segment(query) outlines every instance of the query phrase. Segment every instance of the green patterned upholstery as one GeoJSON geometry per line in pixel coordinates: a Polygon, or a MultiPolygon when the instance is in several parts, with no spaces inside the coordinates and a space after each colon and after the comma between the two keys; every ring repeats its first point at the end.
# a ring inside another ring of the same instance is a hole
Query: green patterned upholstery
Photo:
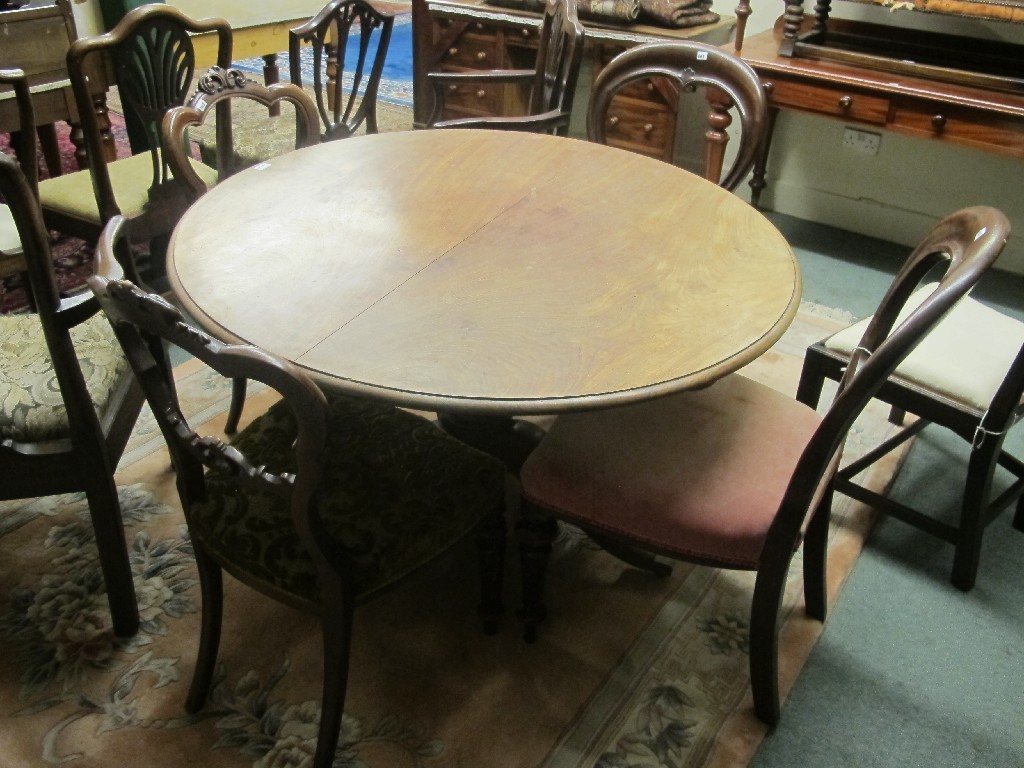
{"type": "MultiPolygon", "coordinates": [[[[91,176],[88,171],[79,171],[41,181],[39,187],[40,202],[44,208],[84,221],[99,222],[100,218],[98,206],[93,189],[91,176]]],[[[123,215],[132,217],[143,211],[149,203],[149,191],[153,183],[152,157],[148,151],[109,163],[108,170],[117,201],[123,215]]],[[[217,182],[217,171],[201,163],[194,162],[193,166],[204,181],[211,186],[217,182]]]]}
{"type": "MultiPolygon", "coordinates": [[[[70,436],[67,414],[38,316],[31,314],[0,316],[0,438],[29,442],[64,438],[70,436]]],[[[106,413],[109,398],[128,365],[110,325],[102,315],[96,315],[70,331],[90,397],[101,418],[106,413]]]]}
{"type": "MultiPolygon", "coordinates": [[[[426,419],[386,405],[334,395],[329,397],[331,416],[322,487],[327,489],[319,507],[324,528],[359,566],[352,576],[359,601],[389,586],[450,547],[503,503],[504,465],[450,437],[426,419]]],[[[258,588],[294,604],[318,604],[315,567],[294,530],[286,498],[268,492],[241,491],[227,471],[211,470],[207,476],[207,499],[192,503],[188,521],[191,532],[229,572],[258,588]]],[[[236,437],[233,444],[255,464],[266,464],[269,471],[293,471],[296,427],[289,407],[279,402],[236,437]]]]}

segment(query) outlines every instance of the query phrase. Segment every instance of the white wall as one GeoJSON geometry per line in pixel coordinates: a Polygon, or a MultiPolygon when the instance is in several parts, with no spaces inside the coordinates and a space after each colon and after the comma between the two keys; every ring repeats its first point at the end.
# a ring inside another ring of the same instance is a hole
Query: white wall
{"type": "MultiPolygon", "coordinates": [[[[883,133],[879,154],[870,157],[842,148],[843,121],[784,111],[779,115],[767,171],[768,186],[762,194],[761,203],[765,208],[912,246],[942,216],[968,204],[988,204],[1002,209],[1016,228],[998,264],[1000,268],[1024,274],[1024,160],[944,144],[939,141],[912,138],[863,125],[862,129],[883,133]]],[[[1024,25],[976,21],[901,10],[900,21],[939,31],[962,31],[981,38],[1024,41],[1024,25]]],[[[886,22],[889,11],[847,2],[834,2],[833,16],[886,22]]],[[[769,29],[784,9],[782,4],[760,3],[748,21],[748,35],[769,29]]]]}

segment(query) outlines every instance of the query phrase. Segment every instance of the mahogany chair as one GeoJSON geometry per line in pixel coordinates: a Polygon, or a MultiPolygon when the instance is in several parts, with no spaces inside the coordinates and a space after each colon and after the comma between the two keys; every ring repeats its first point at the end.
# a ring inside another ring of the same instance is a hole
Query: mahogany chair
{"type": "Polygon", "coordinates": [[[545,613],[541,594],[556,518],[648,551],[707,566],[756,571],[750,618],[750,671],[756,716],[775,725],[780,713],[777,667],[778,615],[792,555],[804,538],[804,592],[807,615],[823,621],[826,613],[826,551],[832,493],[830,484],[848,431],[860,412],[928,331],[967,293],[1000,252],[1010,227],[1002,214],[991,208],[967,208],[941,221],[911,255],[893,283],[860,340],[832,405],[821,415],[807,405],[736,373],[707,388],[606,410],[559,416],[520,472],[524,514],[520,527],[526,633],[529,640],[545,613]],[[945,274],[902,323],[893,328],[898,314],[926,273],[945,265],[945,274]]]}
{"type": "MultiPolygon", "coordinates": [[[[1024,415],[1024,324],[969,297],[963,299],[909,357],[892,373],[875,396],[893,407],[893,423],[902,423],[906,412],[917,416],[915,421],[837,474],[835,489],[955,546],[951,583],[965,592],[973,588],[978,573],[985,527],[1016,499],[1015,528],[1024,532],[1024,464],[1003,449],[1006,434],[1024,415]],[[932,423],[959,435],[970,447],[958,520],[949,522],[864,487],[854,480],[855,476],[932,423]],[[1006,490],[993,498],[993,478],[998,465],[1009,471],[1015,480],[1006,490]]],[[[797,394],[799,400],[813,406],[819,401],[825,379],[838,380],[857,346],[857,339],[872,318],[867,318],[807,348],[797,394]]],[[[912,296],[907,305],[914,305],[924,293],[912,296]]]]}
{"type": "MultiPolygon", "coordinates": [[[[16,133],[15,150],[23,174],[34,197],[38,195],[38,169],[36,157],[35,123],[34,114],[28,83],[23,71],[19,69],[0,69],[0,87],[8,86],[13,90],[19,117],[19,129],[16,133]]],[[[8,206],[0,204],[0,277],[17,272],[24,272],[24,261],[20,237],[14,217],[8,206]]]]}
{"type": "Polygon", "coordinates": [[[433,90],[434,99],[433,112],[427,126],[434,128],[473,128],[519,130],[566,135],[582,59],[585,30],[578,20],[575,0],[547,0],[540,33],[535,67],[531,69],[486,69],[464,72],[430,72],[427,76],[433,90]],[[507,85],[519,85],[530,89],[525,115],[495,116],[442,119],[447,98],[463,101],[474,98],[475,93],[507,85]]]}
{"type": "MultiPolygon", "coordinates": [[[[191,34],[214,32],[218,40],[217,62],[226,68],[231,62],[231,28],[224,19],[193,20],[171,5],[151,4],[132,9],[109,33],[76,39],[67,53],[68,70],[84,135],[88,169],[40,182],[39,193],[47,226],[94,243],[105,224],[116,214],[133,220],[132,235],[134,244],[150,245],[154,268],[158,266],[166,240],[188,202],[170,176],[160,144],[160,124],[166,110],[185,102],[195,69],[195,55],[191,34]],[[103,134],[107,128],[97,115],[92,73],[110,67],[127,120],[140,123],[150,150],[119,159],[108,158],[104,153],[103,134]]],[[[213,171],[196,162],[195,170],[213,183],[216,177],[213,171]]]]}
{"type": "Polygon", "coordinates": [[[366,133],[378,133],[376,116],[377,94],[390,41],[394,19],[393,13],[378,10],[364,0],[331,0],[316,15],[307,22],[289,31],[289,61],[291,82],[301,87],[304,44],[310,46],[313,77],[312,87],[315,95],[317,109],[324,126],[323,140],[350,137],[364,124],[366,133]]]}
{"type": "MultiPolygon", "coordinates": [[[[641,139],[656,126],[638,124],[619,113],[619,104],[633,90],[640,88],[657,89],[668,103],[682,112],[679,125],[693,119],[706,127],[698,133],[704,141],[703,151],[675,161],[732,192],[752,168],[768,130],[767,100],[760,80],[752,68],[738,57],[716,47],[691,41],[640,44],[619,54],[600,72],[593,86],[587,117],[588,136],[591,141],[606,144],[610,135],[615,137],[619,146],[629,148],[631,137],[641,139]],[[733,112],[739,117],[739,145],[723,175],[725,151],[729,138],[727,130],[733,123],[733,112]]],[[[636,149],[641,152],[649,145],[637,140],[636,149]]]]}
{"type": "Polygon", "coordinates": [[[486,630],[494,632],[501,607],[505,480],[501,463],[462,444],[422,417],[376,402],[323,393],[300,368],[252,346],[224,345],[187,323],[173,305],[119,278],[118,265],[110,256],[124,235],[121,218],[115,218],[99,241],[97,274],[89,280],[139,379],[162,430],[177,473],[177,486],[198,563],[203,601],[202,627],[196,668],[186,705],[190,713],[199,710],[206,700],[216,664],[222,612],[222,569],[264,594],[319,616],[323,638],[323,683],[315,768],[328,768],[334,761],[346,691],[354,607],[401,581],[475,531],[480,554],[481,612],[486,630]],[[164,344],[183,349],[226,377],[259,380],[280,394],[282,399],[225,445],[214,436],[198,436],[187,423],[177,401],[164,344]]]}
{"type": "MultiPolygon", "coordinates": [[[[238,70],[213,67],[200,78],[195,92],[187,104],[169,109],[163,117],[161,129],[166,161],[175,179],[180,182],[190,203],[202,196],[211,185],[208,174],[196,172],[187,133],[189,128],[203,125],[209,115],[216,112],[216,142],[214,148],[218,180],[223,180],[250,164],[236,149],[230,106],[232,100],[241,99],[258,103],[268,108],[280,108],[283,103],[291,104],[294,114],[294,134],[290,149],[316,145],[319,141],[319,120],[313,100],[299,87],[288,82],[265,86],[248,78],[238,70]]],[[[246,384],[244,379],[235,382],[225,430],[229,434],[235,432],[244,406],[246,384]]]]}
{"type": "Polygon", "coordinates": [[[92,522],[115,635],[131,636],[138,630],[139,618],[133,580],[113,474],[141,409],[142,394],[107,322],[98,313],[98,303],[87,291],[64,299],[59,295],[53,270],[48,235],[32,183],[13,158],[0,153],[0,195],[6,200],[18,234],[33,312],[0,316],[0,464],[0,498],[7,500],[84,491],[92,522]]]}

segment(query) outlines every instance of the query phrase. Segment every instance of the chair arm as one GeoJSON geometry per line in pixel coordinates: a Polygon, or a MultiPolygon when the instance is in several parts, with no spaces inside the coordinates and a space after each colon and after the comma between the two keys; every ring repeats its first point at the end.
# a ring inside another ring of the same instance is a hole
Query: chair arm
{"type": "Polygon", "coordinates": [[[460,85],[474,85],[515,84],[532,85],[537,73],[532,70],[507,70],[493,69],[459,73],[447,72],[427,72],[427,78],[433,89],[434,104],[432,113],[427,125],[434,125],[439,118],[443,111],[445,101],[444,90],[446,86],[460,85]]]}

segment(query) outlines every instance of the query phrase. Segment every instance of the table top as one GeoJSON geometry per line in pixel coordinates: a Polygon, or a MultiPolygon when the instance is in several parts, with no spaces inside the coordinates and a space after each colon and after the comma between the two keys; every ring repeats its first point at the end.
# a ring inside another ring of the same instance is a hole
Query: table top
{"type": "Polygon", "coordinates": [[[222,339],[252,343],[297,363],[324,386],[423,409],[508,414],[549,413],[621,404],[707,384],[760,356],[782,335],[798,309],[801,285],[798,265],[784,237],[759,213],[733,194],[678,168],[637,154],[572,139],[514,132],[437,130],[389,133],[337,141],[289,153],[223,181],[188,210],[173,233],[168,252],[168,277],[181,304],[205,330],[222,339]]]}

